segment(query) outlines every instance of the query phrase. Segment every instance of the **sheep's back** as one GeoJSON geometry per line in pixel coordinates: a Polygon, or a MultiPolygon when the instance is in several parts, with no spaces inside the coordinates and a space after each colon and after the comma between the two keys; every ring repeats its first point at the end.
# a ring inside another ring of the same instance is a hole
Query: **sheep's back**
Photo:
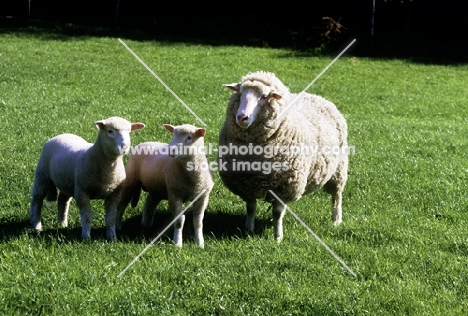
{"type": "Polygon", "coordinates": [[[51,139],[44,145],[39,164],[43,170],[47,170],[51,179],[59,190],[71,196],[73,195],[75,183],[75,168],[80,161],[83,155],[92,145],[82,138],[73,134],[62,134],[51,139]]]}
{"type": "Polygon", "coordinates": [[[320,96],[306,93],[303,93],[291,110],[291,120],[305,120],[320,130],[318,136],[322,144],[330,144],[342,146],[346,145],[347,131],[347,124],[344,117],[333,103],[320,96]]]}

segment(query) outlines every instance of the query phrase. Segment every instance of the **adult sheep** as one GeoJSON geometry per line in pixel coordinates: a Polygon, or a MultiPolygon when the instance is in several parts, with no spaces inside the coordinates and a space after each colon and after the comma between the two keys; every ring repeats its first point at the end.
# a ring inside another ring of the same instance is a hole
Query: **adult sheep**
{"type": "Polygon", "coordinates": [[[246,229],[253,230],[256,210],[256,199],[263,199],[272,203],[272,210],[275,239],[279,242],[283,239],[282,220],[288,203],[299,199],[304,195],[321,188],[332,196],[332,219],[335,225],[342,221],[342,194],[347,178],[348,159],[347,148],[347,122],[334,104],[319,96],[306,93],[294,94],[272,73],[260,71],[245,75],[239,83],[224,85],[234,91],[229,101],[225,121],[220,131],[218,153],[219,174],[226,187],[245,201],[247,209],[246,229]],[[282,201],[278,200],[268,191],[272,190],[282,201]]]}
{"type": "Polygon", "coordinates": [[[34,182],[31,193],[30,212],[30,220],[33,228],[39,231],[42,230],[41,215],[43,200],[53,201],[57,200],[57,217],[63,228],[68,226],[68,213],[70,201],[74,198],[80,211],[82,227],[82,237],[88,240],[91,236],[92,212],[90,200],[95,199],[105,199],[106,237],[112,241],[116,238],[115,227],[115,218],[125,175],[125,169],[122,156],[130,150],[130,132],[144,128],[144,123],[132,123],[120,117],[111,117],[104,120],[96,121],[95,126],[100,130],[94,145],[74,134],[62,134],[54,137],[45,143],[36,168],[34,182]],[[57,197],[57,188],[59,192],[57,197]]]}
{"type": "MultiPolygon", "coordinates": [[[[208,203],[210,192],[214,184],[212,176],[205,153],[204,142],[205,129],[188,124],[175,126],[165,123],[163,127],[173,134],[171,143],[151,142],[142,143],[136,146],[126,165],[126,177],[121,200],[118,207],[117,227],[121,226],[121,221],[124,210],[131,201],[132,208],[136,206],[142,189],[148,193],[143,209],[142,224],[147,227],[152,225],[154,212],[160,201],[166,200],[175,219],[182,211],[183,203],[192,201],[198,197],[193,204],[193,225],[195,232],[195,239],[200,247],[204,248],[203,227],[204,212],[208,203]]],[[[182,246],[182,232],[186,216],[182,214],[174,224],[173,242],[178,246],[182,246]]]]}

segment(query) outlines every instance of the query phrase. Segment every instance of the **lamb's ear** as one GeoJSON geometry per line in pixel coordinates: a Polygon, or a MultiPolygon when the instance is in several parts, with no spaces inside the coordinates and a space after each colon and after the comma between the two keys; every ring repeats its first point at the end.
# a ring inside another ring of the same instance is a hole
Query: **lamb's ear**
{"type": "Polygon", "coordinates": [[[240,89],[241,84],[239,83],[234,83],[230,84],[224,84],[223,86],[232,90],[239,93],[240,89]]]}
{"type": "Polygon", "coordinates": [[[94,123],[97,129],[103,129],[105,126],[105,124],[103,120],[99,121],[97,121],[94,123]]]}
{"type": "Polygon", "coordinates": [[[206,132],[206,129],[202,128],[198,128],[200,129],[197,129],[196,134],[198,137],[202,137],[205,136],[206,132]]]}
{"type": "Polygon", "coordinates": [[[139,130],[144,128],[145,126],[145,124],[143,123],[139,123],[140,122],[136,123],[132,123],[131,126],[131,131],[139,130]]]}
{"type": "Polygon", "coordinates": [[[168,130],[168,131],[173,132],[174,128],[174,126],[169,124],[163,124],[163,127],[168,130]]]}

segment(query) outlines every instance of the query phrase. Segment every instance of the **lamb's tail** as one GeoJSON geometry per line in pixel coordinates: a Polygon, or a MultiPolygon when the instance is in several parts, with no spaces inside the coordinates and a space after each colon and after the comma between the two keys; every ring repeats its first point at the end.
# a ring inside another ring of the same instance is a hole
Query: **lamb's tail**
{"type": "Polygon", "coordinates": [[[134,208],[138,204],[141,192],[141,184],[137,184],[139,185],[135,185],[132,191],[131,203],[131,207],[134,208]]]}

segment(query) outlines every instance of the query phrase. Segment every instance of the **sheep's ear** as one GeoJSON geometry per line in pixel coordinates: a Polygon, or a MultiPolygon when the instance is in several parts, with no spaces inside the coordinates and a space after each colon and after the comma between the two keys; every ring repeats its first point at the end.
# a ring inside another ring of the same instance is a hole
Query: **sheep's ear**
{"type": "Polygon", "coordinates": [[[278,93],[274,92],[271,92],[270,95],[271,97],[277,100],[279,100],[283,97],[278,93]]]}
{"type": "Polygon", "coordinates": [[[240,89],[241,84],[239,83],[234,83],[230,84],[224,84],[223,86],[232,90],[239,93],[240,89]]]}
{"type": "Polygon", "coordinates": [[[200,129],[197,129],[196,134],[198,137],[203,137],[206,133],[206,129],[202,128],[198,128],[200,129]]]}
{"type": "Polygon", "coordinates": [[[106,126],[105,125],[104,121],[100,120],[102,121],[97,121],[94,123],[97,129],[102,129],[106,126]]]}
{"type": "Polygon", "coordinates": [[[131,126],[131,131],[139,130],[144,128],[145,126],[145,124],[143,123],[132,123],[131,126]]]}
{"type": "Polygon", "coordinates": [[[168,130],[168,131],[173,132],[174,128],[174,126],[169,124],[163,124],[163,127],[168,130]]]}

